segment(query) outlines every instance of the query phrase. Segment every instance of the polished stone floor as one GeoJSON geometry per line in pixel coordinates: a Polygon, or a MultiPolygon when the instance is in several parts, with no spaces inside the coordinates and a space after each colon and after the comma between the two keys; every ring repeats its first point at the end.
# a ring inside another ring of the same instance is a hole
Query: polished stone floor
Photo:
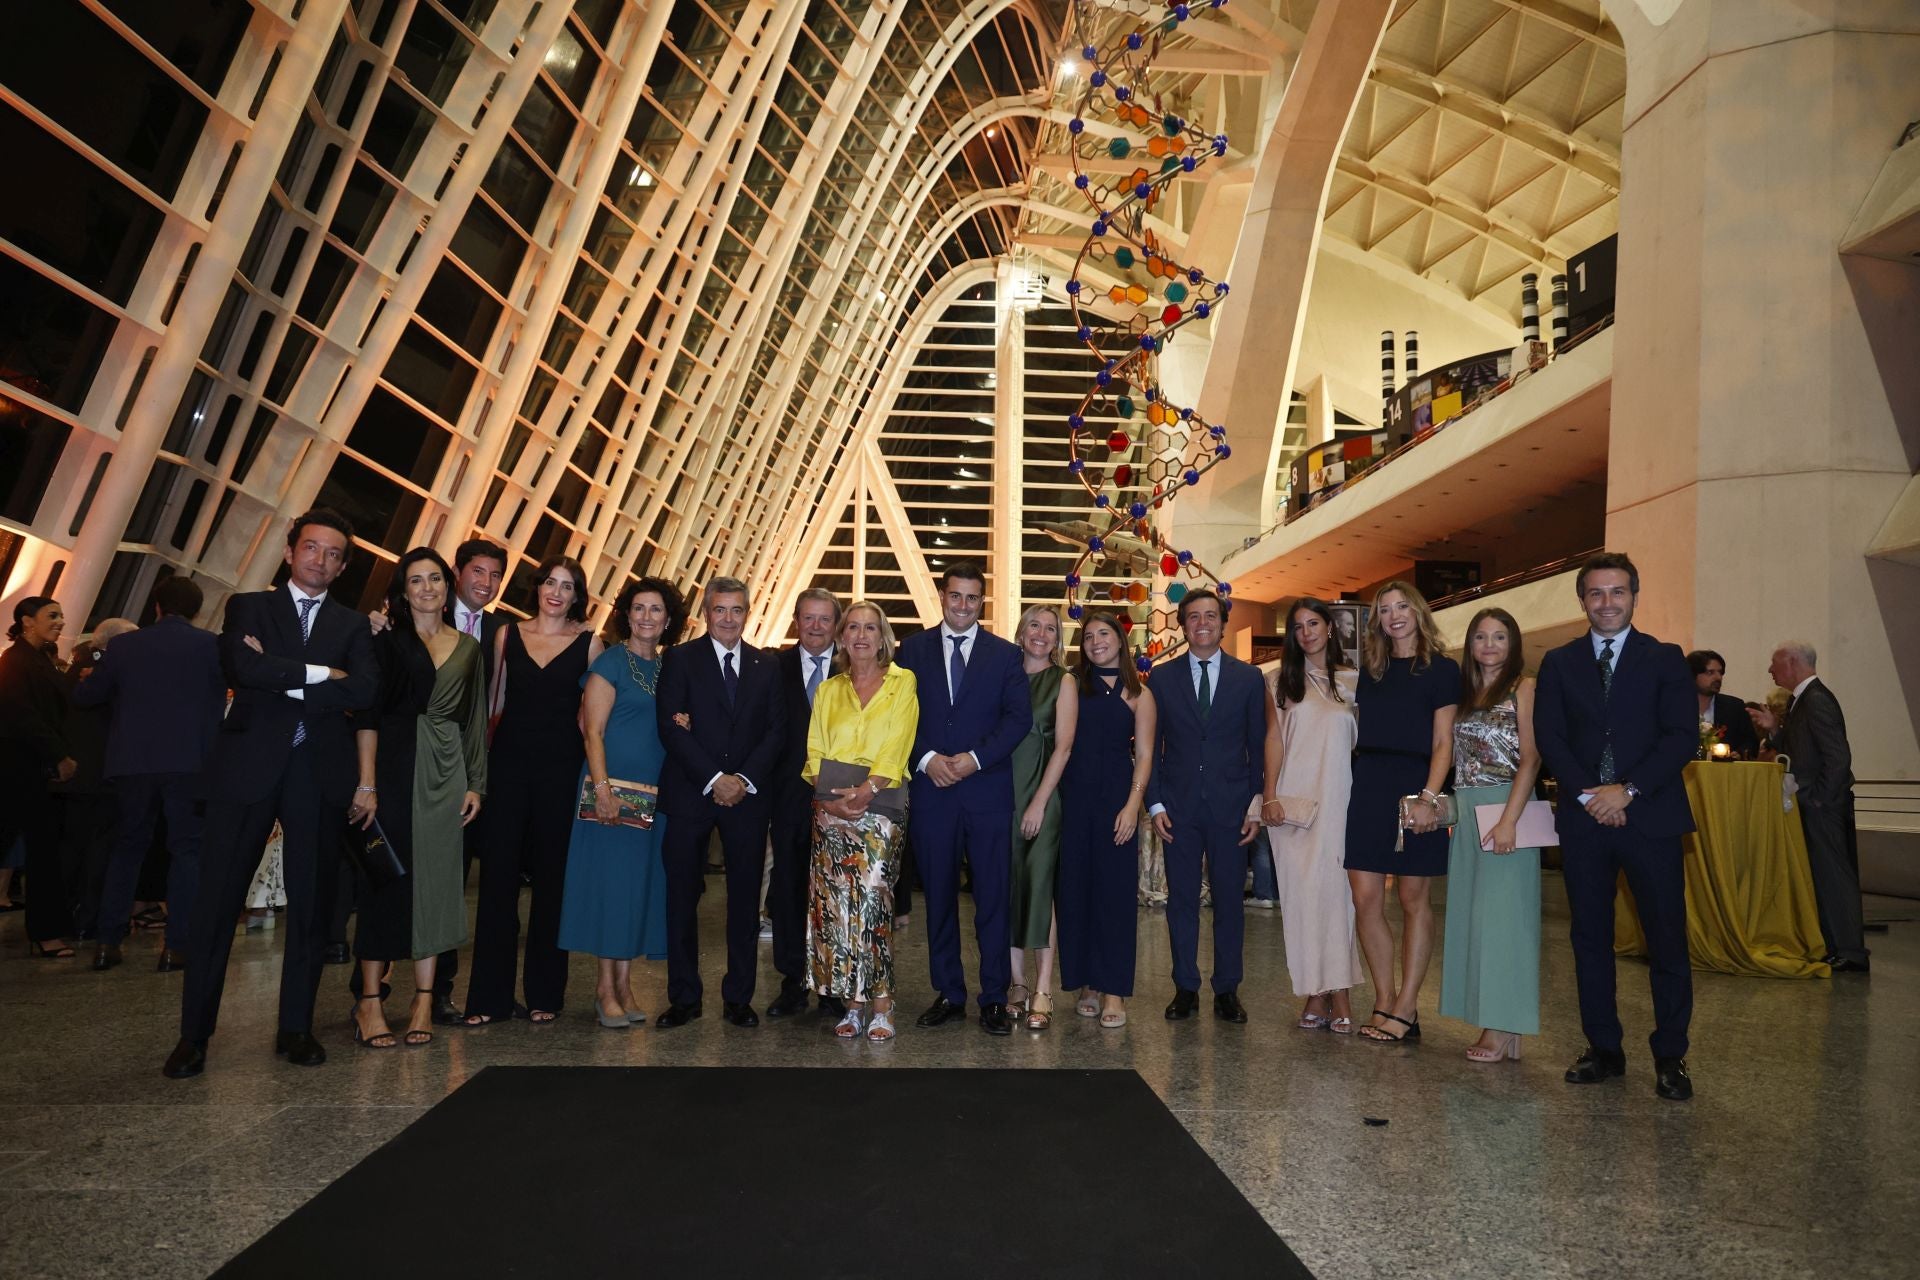
{"type": "MultiPolygon", "coordinates": [[[[157,1071],[174,1039],[179,977],[151,972],[154,941],[135,942],[125,968],[96,976],[83,963],[24,960],[20,915],[0,919],[0,1277],[204,1276],[487,1064],[585,1064],[1131,1067],[1143,1076],[1312,1270],[1322,1277],[1885,1277],[1920,1275],[1920,1016],[1920,902],[1870,901],[1868,915],[1895,923],[1874,938],[1873,976],[1795,983],[1697,974],[1692,1104],[1657,1101],[1646,1054],[1634,1052],[1627,1081],[1576,1089],[1559,1078],[1580,1047],[1559,879],[1547,876],[1546,1034],[1527,1043],[1525,1061],[1485,1068],[1461,1056],[1475,1032],[1433,1013],[1439,962],[1427,989],[1424,1045],[1393,1048],[1295,1030],[1278,914],[1249,913],[1245,1026],[1165,1023],[1158,1012],[1171,993],[1160,914],[1141,911],[1141,987],[1128,1028],[1106,1033],[1065,1006],[1051,1031],[993,1040],[971,1025],[904,1033],[885,1047],[836,1043],[816,1015],[743,1032],[712,1016],[677,1031],[604,1032],[590,1018],[591,962],[576,961],[574,1006],[558,1024],[447,1032],[425,1050],[355,1051],[345,1031],[345,968],[329,970],[321,1031],[333,1058],[318,1071],[286,1067],[269,1053],[279,958],[273,933],[237,940],[223,1023],[205,1077],[173,1083],[157,1071]]],[[[408,1221],[399,1190],[392,1220],[368,1225],[369,1275],[377,1275],[381,1232],[537,1230],[537,1224],[408,1221]]],[[[1098,1231],[1099,1223],[1063,1223],[1047,1204],[1005,1205],[1005,1261],[1018,1267],[1017,1231],[1098,1231]]],[[[928,999],[923,932],[912,930],[902,945],[903,1006],[914,1012],[928,999]]],[[[1631,1051],[1650,1023],[1643,966],[1620,962],[1631,1051]]],[[[718,891],[702,907],[710,994],[718,985],[718,891]]],[[[663,1003],[663,967],[647,964],[638,986],[652,1009],[663,1003]]],[[[912,1141],[910,1117],[894,1117],[901,1140],[912,1141]]]]}

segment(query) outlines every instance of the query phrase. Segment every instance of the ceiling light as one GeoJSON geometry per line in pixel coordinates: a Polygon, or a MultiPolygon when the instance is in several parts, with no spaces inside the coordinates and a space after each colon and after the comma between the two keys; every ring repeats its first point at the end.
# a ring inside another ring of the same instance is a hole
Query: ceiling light
{"type": "Polygon", "coordinates": [[[989,140],[997,136],[997,128],[989,126],[985,131],[985,135],[989,140]]]}
{"type": "Polygon", "coordinates": [[[1062,75],[1070,77],[1078,74],[1080,70],[1079,62],[1070,56],[1062,59],[1059,65],[1059,70],[1062,75]]]}

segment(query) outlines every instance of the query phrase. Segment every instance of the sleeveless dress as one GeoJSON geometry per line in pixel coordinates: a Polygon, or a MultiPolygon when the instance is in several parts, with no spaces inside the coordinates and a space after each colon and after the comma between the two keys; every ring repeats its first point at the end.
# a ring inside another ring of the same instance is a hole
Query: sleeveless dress
{"type": "Polygon", "coordinates": [[[1032,716],[1030,732],[1015,747],[1010,760],[1015,790],[1011,844],[1011,898],[1010,935],[1014,948],[1047,948],[1052,921],[1061,827],[1061,805],[1058,787],[1047,802],[1041,827],[1032,841],[1020,834],[1021,818],[1037,793],[1055,746],[1057,701],[1065,669],[1053,665],[1028,676],[1032,716]]]}
{"type": "MultiPolygon", "coordinates": [[[[1080,694],[1074,745],[1060,783],[1061,823],[1059,867],[1055,904],[1058,926],[1058,962],[1063,987],[1070,991],[1083,987],[1122,998],[1133,995],[1138,933],[1138,827],[1130,840],[1116,846],[1113,835],[1114,818],[1129,801],[1135,759],[1134,710],[1125,700],[1118,684],[1112,687],[1096,675],[1092,691],[1080,694]]],[[[1147,821],[1141,805],[1140,822],[1147,821]]]]}
{"type": "Polygon", "coordinates": [[[1422,834],[1406,833],[1403,850],[1395,852],[1399,799],[1426,788],[1431,760],[1433,719],[1437,709],[1457,705],[1461,676],[1459,665],[1446,655],[1435,654],[1427,666],[1415,671],[1413,658],[1394,658],[1377,682],[1363,667],[1358,673],[1356,688],[1358,734],[1347,820],[1345,867],[1350,871],[1421,877],[1445,876],[1448,862],[1448,836],[1445,828],[1422,834]]]}
{"type": "MultiPolygon", "coordinates": [[[[657,813],[652,827],[606,826],[592,819],[579,819],[576,805],[567,857],[558,944],[562,950],[613,959],[663,959],[666,954],[665,880],[660,847],[668,817],[657,813]]],[[[614,688],[616,698],[603,734],[608,777],[658,786],[665,756],[656,721],[654,689],[660,662],[637,657],[624,643],[607,649],[592,665],[581,685],[598,676],[614,688]]],[[[588,772],[584,765],[576,782],[576,798],[588,772]]]]}
{"type": "MultiPolygon", "coordinates": [[[[1278,795],[1318,801],[1318,812],[1310,828],[1284,824],[1267,828],[1279,890],[1288,968],[1296,995],[1308,996],[1351,988],[1363,982],[1355,935],[1354,908],[1344,866],[1347,810],[1352,781],[1352,752],[1357,733],[1354,700],[1357,672],[1338,669],[1330,685],[1325,677],[1308,670],[1303,701],[1282,708],[1283,761],[1277,787],[1278,795]]],[[[1269,696],[1277,696],[1277,675],[1269,696]]]]}
{"type": "Polygon", "coordinates": [[[1505,855],[1482,849],[1475,805],[1506,805],[1519,764],[1520,746],[1517,705],[1511,697],[1496,706],[1467,713],[1456,721],[1454,736],[1455,795],[1458,817],[1451,840],[1440,1003],[1441,1014],[1486,1028],[1521,1034],[1538,1033],[1541,920],[1540,850],[1518,848],[1505,855]]]}

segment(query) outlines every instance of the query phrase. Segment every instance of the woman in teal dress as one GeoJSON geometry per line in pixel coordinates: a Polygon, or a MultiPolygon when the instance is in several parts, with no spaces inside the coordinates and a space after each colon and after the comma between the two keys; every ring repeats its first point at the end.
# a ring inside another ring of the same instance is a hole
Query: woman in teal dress
{"type": "Polygon", "coordinates": [[[1028,607],[1015,630],[1030,690],[1032,727],[1010,756],[1015,789],[1014,824],[1011,840],[1011,986],[1008,1004],[1015,1018],[1024,1015],[1028,1028],[1041,1031],[1050,1024],[1055,946],[1054,900],[1061,838],[1061,803],[1057,788],[1073,746],[1078,698],[1075,682],[1065,679],[1063,634],[1058,611],[1045,605],[1028,607]],[[1025,950],[1036,952],[1036,975],[1030,995],[1025,980],[1025,950]]]}
{"type": "Polygon", "coordinates": [[[1456,814],[1450,848],[1440,1013],[1484,1027],[1481,1038],[1465,1052],[1472,1061],[1487,1063],[1520,1059],[1520,1037],[1539,1030],[1539,956],[1541,929],[1541,874],[1538,848],[1516,848],[1518,823],[1541,767],[1532,732],[1534,681],[1524,676],[1523,637],[1512,616],[1500,608],[1486,608],[1475,615],[1469,627],[1459,715],[1453,728],[1456,814]],[[1483,830],[1476,817],[1476,806],[1503,806],[1497,821],[1483,830]]]}
{"type": "Polygon", "coordinates": [[[648,576],[630,584],[618,595],[609,625],[613,643],[595,660],[582,680],[586,754],[579,795],[593,795],[594,816],[574,821],[567,857],[558,944],[563,951],[588,953],[598,957],[597,1014],[601,1027],[621,1029],[646,1023],[631,986],[631,961],[637,957],[662,959],[666,951],[665,886],[660,847],[666,817],[657,813],[648,827],[620,824],[615,784],[635,784],[656,789],[665,757],[657,729],[654,692],[662,650],[677,637],[686,619],[685,603],[673,585],[648,576]]]}
{"type": "Polygon", "coordinates": [[[371,889],[359,912],[354,951],[361,965],[361,995],[354,1008],[354,1041],[369,1048],[390,1048],[397,1042],[387,1023],[380,995],[383,971],[390,963],[413,961],[415,989],[405,1043],[418,1046],[432,1040],[431,1009],[437,955],[460,945],[467,937],[464,895],[463,828],[478,814],[487,783],[483,657],[476,641],[447,622],[453,573],[431,548],[419,547],[402,556],[394,570],[386,614],[395,623],[375,639],[381,688],[375,707],[358,717],[360,781],[348,816],[366,831],[376,823],[408,874],[371,889]]]}

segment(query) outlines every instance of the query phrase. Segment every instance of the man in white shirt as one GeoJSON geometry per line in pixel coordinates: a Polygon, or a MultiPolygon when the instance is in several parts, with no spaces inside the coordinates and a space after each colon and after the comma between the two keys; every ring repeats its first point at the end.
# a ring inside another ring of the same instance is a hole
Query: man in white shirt
{"type": "Polygon", "coordinates": [[[1837,699],[1816,674],[1817,655],[1811,643],[1790,640],[1775,648],[1768,671],[1777,685],[1792,692],[1778,739],[1779,751],[1790,759],[1821,926],[1828,950],[1824,958],[1836,973],[1866,973],[1870,970],[1858,873],[1851,754],[1843,715],[1837,699]]]}

